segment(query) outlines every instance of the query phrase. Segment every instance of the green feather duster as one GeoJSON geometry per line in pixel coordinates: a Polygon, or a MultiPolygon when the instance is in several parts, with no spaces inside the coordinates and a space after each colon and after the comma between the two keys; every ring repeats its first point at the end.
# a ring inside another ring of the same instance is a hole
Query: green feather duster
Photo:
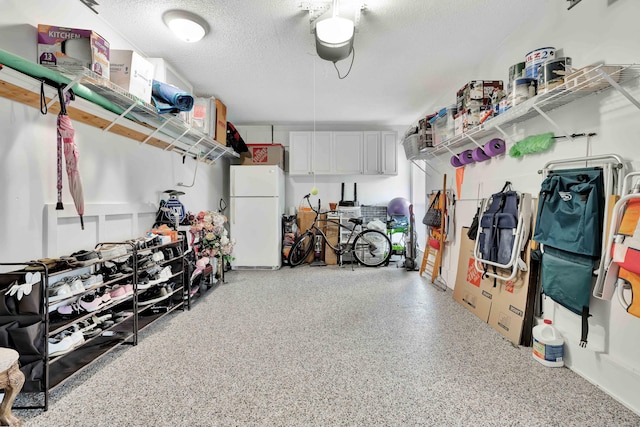
{"type": "Polygon", "coordinates": [[[548,133],[529,136],[513,145],[509,151],[509,156],[516,158],[529,154],[545,151],[550,148],[555,140],[553,131],[548,133]]]}

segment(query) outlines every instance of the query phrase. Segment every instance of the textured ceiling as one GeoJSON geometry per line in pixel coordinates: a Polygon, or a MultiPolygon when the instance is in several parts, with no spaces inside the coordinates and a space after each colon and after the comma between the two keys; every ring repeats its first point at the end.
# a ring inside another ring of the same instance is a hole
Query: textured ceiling
{"type": "MultiPolygon", "coordinates": [[[[282,124],[311,123],[314,119],[319,123],[368,123],[386,125],[409,125],[424,113],[442,105],[434,105],[434,101],[463,84],[470,77],[463,71],[474,66],[535,13],[522,13],[531,9],[531,0],[366,0],[366,9],[362,12],[354,42],[355,58],[350,75],[341,81],[332,63],[317,58],[308,12],[299,6],[313,2],[297,0],[101,0],[96,8],[102,18],[147,57],[163,57],[193,83],[195,95],[219,97],[228,107],[228,119],[237,124],[282,124]],[[210,33],[201,42],[189,44],[177,40],[162,23],[162,14],[169,9],[182,9],[201,15],[210,25],[210,33]]],[[[341,16],[353,18],[354,0],[341,0],[341,16]]],[[[343,75],[349,68],[350,58],[336,63],[343,75]]]]}

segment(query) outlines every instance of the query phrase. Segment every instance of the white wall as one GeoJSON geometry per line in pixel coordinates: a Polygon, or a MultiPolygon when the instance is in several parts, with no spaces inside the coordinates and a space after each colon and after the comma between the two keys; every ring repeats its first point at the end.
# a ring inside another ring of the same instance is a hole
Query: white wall
{"type": "MultiPolygon", "coordinates": [[[[515,160],[507,156],[482,163],[467,166],[456,212],[457,227],[470,224],[476,209],[478,195],[482,198],[500,190],[506,180],[510,180],[518,191],[529,192],[537,196],[542,178],[537,172],[547,161],[598,154],[616,153],[622,156],[634,170],[638,170],[640,155],[640,111],[618,92],[612,90],[574,102],[551,112],[550,116],[567,132],[596,132],[597,136],[570,141],[565,139],[558,140],[550,151],[515,160]]],[[[569,12],[566,2],[540,2],[535,11],[540,20],[522,28],[502,46],[497,47],[495,55],[468,72],[468,79],[507,79],[507,70],[510,65],[522,61],[527,52],[543,46],[553,46],[564,49],[564,56],[572,56],[574,66],[578,68],[599,61],[611,64],[631,64],[640,62],[640,29],[637,24],[637,18],[640,14],[640,2],[629,0],[605,1],[582,1],[569,12]]],[[[640,319],[627,314],[616,301],[603,301],[592,298],[589,341],[587,348],[580,348],[580,318],[547,298],[544,304],[544,317],[552,319],[565,338],[566,365],[599,386],[640,415],[640,360],[638,356],[640,337],[640,319]]],[[[536,118],[507,130],[510,136],[507,142],[512,144],[528,136],[551,131],[561,134],[542,118],[536,118]]],[[[455,171],[449,164],[449,153],[429,163],[441,173],[430,172],[426,177],[426,189],[438,188],[442,179],[442,173],[446,173],[451,186],[455,189],[455,171]]],[[[450,287],[454,287],[457,268],[458,243],[447,246],[443,269],[443,275],[450,287]]],[[[636,98],[640,100],[640,84],[637,80],[625,86],[636,98]]],[[[448,88],[452,102],[458,88],[448,88]]]]}
{"type": "MultiPolygon", "coordinates": [[[[95,245],[98,238],[119,240],[135,237],[131,232],[143,232],[151,227],[154,219],[148,215],[143,216],[135,229],[128,215],[111,215],[107,226],[99,234],[95,219],[87,218],[86,230],[81,232],[79,224],[74,218],[60,219],[60,230],[54,234],[58,240],[58,253],[46,253],[48,242],[42,237],[51,231],[45,229],[45,205],[56,203],[56,114],[42,116],[38,110],[0,97],[0,132],[2,139],[0,146],[0,202],[3,207],[0,212],[0,262],[20,262],[48,256],[58,256],[95,245]]],[[[155,148],[79,123],[74,123],[86,202],[93,211],[108,211],[115,206],[121,211],[134,211],[141,206],[155,208],[167,189],[182,189],[186,194],[180,198],[187,209],[195,212],[206,209],[217,210],[219,198],[228,194],[228,161],[222,160],[215,165],[199,164],[194,187],[178,187],[177,182],[192,184],[196,161],[187,158],[183,165],[181,156],[155,148]]],[[[0,17],[0,48],[34,61],[36,57],[36,28],[38,23],[84,28],[91,27],[109,40],[114,48],[132,48],[129,44],[116,34],[92,12],[78,2],[69,0],[52,2],[29,0],[24,1],[4,0],[0,17]]],[[[66,172],[63,172],[63,201],[66,213],[75,210],[68,188],[66,172]]]]}

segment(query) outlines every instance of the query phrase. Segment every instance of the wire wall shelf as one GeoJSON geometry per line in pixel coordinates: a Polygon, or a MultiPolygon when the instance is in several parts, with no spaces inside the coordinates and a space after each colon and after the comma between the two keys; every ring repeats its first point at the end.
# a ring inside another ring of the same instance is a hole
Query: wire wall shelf
{"type": "MultiPolygon", "coordinates": [[[[79,67],[69,68],[58,67],[52,69],[71,81],[64,88],[64,92],[79,84],[102,97],[106,102],[102,104],[94,102],[93,103],[116,115],[102,131],[108,131],[116,124],[135,131],[141,136],[135,138],[142,144],[148,144],[169,151],[174,151],[184,156],[188,156],[207,163],[212,163],[222,157],[235,158],[240,157],[233,149],[216,141],[209,135],[187,124],[180,116],[173,114],[159,114],[153,105],[132,95],[124,89],[114,84],[110,81],[86,68],[79,67]],[[132,123],[139,126],[132,127],[132,123]]],[[[56,94],[47,106],[57,103],[56,94]]],[[[3,75],[9,77],[4,70],[3,75]]]]}
{"type": "MultiPolygon", "coordinates": [[[[478,140],[499,132],[506,136],[506,132],[503,129],[541,115],[556,127],[558,126],[545,114],[550,111],[563,106],[586,96],[612,88],[616,89],[640,109],[640,103],[636,100],[620,85],[640,77],[640,65],[636,64],[626,65],[601,65],[585,67],[568,75],[564,83],[545,93],[537,95],[511,108],[504,113],[492,118],[484,123],[474,127],[468,131],[449,139],[438,146],[409,150],[408,154],[413,156],[407,160],[425,160],[447,152],[453,153],[453,149],[472,143],[481,146],[478,140]]],[[[405,142],[415,144],[414,140],[405,142]]]]}
{"type": "Polygon", "coordinates": [[[153,130],[144,142],[160,133],[174,139],[164,150],[177,150],[186,155],[190,155],[206,161],[212,162],[223,156],[230,157],[239,157],[231,148],[221,144],[206,134],[184,122],[179,116],[171,114],[159,114],[154,106],[132,95],[122,88],[88,69],[84,68],[80,73],[76,70],[57,70],[62,74],[75,80],[80,76],[79,82],[124,110],[114,122],[119,122],[122,117],[129,119],[147,126],[153,130]]]}

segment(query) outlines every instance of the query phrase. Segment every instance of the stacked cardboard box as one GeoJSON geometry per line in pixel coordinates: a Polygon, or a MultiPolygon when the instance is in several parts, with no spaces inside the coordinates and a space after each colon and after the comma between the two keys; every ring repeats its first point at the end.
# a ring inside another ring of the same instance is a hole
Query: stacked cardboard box
{"type": "MultiPolygon", "coordinates": [[[[494,278],[482,278],[482,273],[478,272],[474,265],[473,251],[475,242],[466,236],[467,228],[463,228],[457,275],[453,298],[479,318],[488,323],[515,344],[530,345],[531,341],[530,331],[533,321],[535,284],[529,284],[531,267],[526,271],[519,271],[514,279],[509,281],[497,280],[494,286],[494,278]]],[[[524,262],[530,266],[530,251],[527,247],[524,262]]],[[[498,269],[498,273],[505,274],[498,269]]]]}
{"type": "Polygon", "coordinates": [[[281,169],[285,170],[284,161],[284,155],[285,151],[283,145],[279,144],[247,144],[250,156],[241,156],[241,165],[278,165],[281,169]]]}

